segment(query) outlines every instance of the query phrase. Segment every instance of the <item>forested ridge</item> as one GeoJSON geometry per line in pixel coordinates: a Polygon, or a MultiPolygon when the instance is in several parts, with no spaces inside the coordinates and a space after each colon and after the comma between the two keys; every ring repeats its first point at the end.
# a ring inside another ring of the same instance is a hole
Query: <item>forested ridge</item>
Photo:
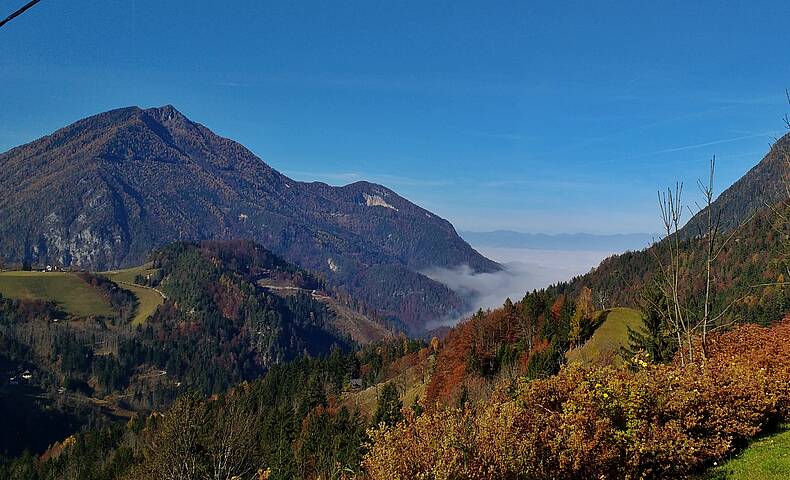
{"type": "MultiPolygon", "coordinates": [[[[718,303],[728,305],[734,301],[726,320],[766,324],[784,316],[790,306],[790,299],[783,284],[788,278],[788,229],[786,223],[778,221],[776,213],[779,209],[786,212],[786,206],[782,203],[774,207],[760,210],[740,227],[721,232],[721,236],[732,237],[724,246],[713,271],[713,293],[718,303]]],[[[667,241],[662,241],[642,251],[628,252],[608,258],[590,272],[552,287],[550,291],[575,296],[585,287],[592,289],[597,309],[615,306],[639,307],[641,292],[658,279],[659,259],[664,261],[668,258],[667,241]]],[[[705,238],[697,235],[683,238],[680,242],[680,253],[686,272],[700,272],[705,266],[705,238]]],[[[700,280],[687,277],[680,280],[687,285],[687,296],[700,298],[704,295],[705,285],[700,280]]]]}
{"type": "MultiPolygon", "coordinates": [[[[4,375],[0,389],[10,426],[18,441],[4,436],[3,452],[17,454],[25,447],[41,452],[50,443],[82,425],[95,425],[168,406],[178,395],[190,390],[206,395],[222,393],[240,382],[256,379],[276,365],[299,358],[325,356],[334,350],[350,351],[355,344],[347,334],[337,328],[336,304],[352,311],[365,305],[340,295],[329,304],[314,297],[331,298],[324,279],[291,264],[252,242],[174,243],[154,253],[149,262],[155,273],[137,278],[138,283],[158,290],[167,298],[144,324],[135,326],[131,322],[137,307],[135,295],[100,274],[77,272],[77,276],[109,301],[115,314],[110,316],[74,317],[50,302],[0,298],[0,366],[4,375]],[[31,404],[31,421],[22,422],[11,412],[17,400],[31,404]],[[295,293],[277,294],[260,284],[286,285],[295,293]],[[63,417],[46,423],[46,416],[63,417]],[[51,427],[50,434],[35,433],[51,427]],[[58,413],[45,416],[45,409],[58,413]]],[[[357,322],[368,322],[385,332],[390,328],[380,317],[356,315],[357,322]]]]}

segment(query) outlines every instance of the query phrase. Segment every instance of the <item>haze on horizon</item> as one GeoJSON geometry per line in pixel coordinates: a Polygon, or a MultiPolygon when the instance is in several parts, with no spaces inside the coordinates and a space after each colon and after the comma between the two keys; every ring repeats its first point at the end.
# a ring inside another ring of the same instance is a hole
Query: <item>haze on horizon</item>
{"type": "Polygon", "coordinates": [[[705,172],[709,156],[718,156],[720,191],[757,163],[781,128],[788,65],[777,57],[790,5],[785,2],[682,2],[647,4],[621,1],[592,6],[587,2],[570,2],[563,10],[522,2],[409,2],[392,5],[382,2],[280,4],[248,1],[230,3],[140,0],[133,2],[41,3],[0,31],[0,151],[28,142],[82,117],[120,106],[173,104],[191,118],[247,146],[274,167],[299,180],[318,180],[337,185],[364,179],[387,185],[411,200],[449,219],[459,230],[486,231],[626,233],[656,231],[655,190],[680,179],[690,185],[705,172]]]}

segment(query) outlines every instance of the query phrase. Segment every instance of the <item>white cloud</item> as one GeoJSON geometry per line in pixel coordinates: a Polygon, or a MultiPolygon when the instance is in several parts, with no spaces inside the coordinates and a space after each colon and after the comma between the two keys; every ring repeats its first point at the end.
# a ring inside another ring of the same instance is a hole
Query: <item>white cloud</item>
{"type": "Polygon", "coordinates": [[[576,275],[585,273],[615,252],[597,251],[564,251],[500,248],[477,249],[483,254],[501,263],[504,267],[503,271],[492,273],[475,273],[467,264],[451,268],[434,268],[421,272],[429,277],[446,285],[453,290],[470,299],[471,307],[459,317],[443,319],[431,324],[428,328],[453,325],[480,309],[496,308],[502,305],[506,299],[519,300],[529,291],[544,288],[552,284],[570,279],[576,275]]]}

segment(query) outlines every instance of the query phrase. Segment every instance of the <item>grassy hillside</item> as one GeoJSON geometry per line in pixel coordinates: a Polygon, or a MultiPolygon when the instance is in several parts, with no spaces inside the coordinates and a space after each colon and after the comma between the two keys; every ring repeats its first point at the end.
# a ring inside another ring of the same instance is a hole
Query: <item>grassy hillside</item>
{"type": "Polygon", "coordinates": [[[132,321],[132,325],[141,325],[156,311],[157,307],[164,302],[164,298],[161,293],[154,289],[137,285],[133,283],[135,278],[139,275],[145,276],[156,273],[156,269],[152,269],[151,264],[145,264],[140,266],[119,270],[104,272],[102,274],[116,283],[121,287],[133,293],[138,299],[138,305],[135,317],[132,321]]]}
{"type": "Polygon", "coordinates": [[[628,327],[635,329],[640,328],[642,320],[639,312],[629,308],[614,308],[600,313],[607,316],[602,324],[598,327],[591,338],[579,348],[574,348],[567,353],[567,360],[584,363],[606,363],[610,360],[617,364],[622,361],[617,355],[621,347],[626,345],[628,340],[628,327]]]}
{"type": "Polygon", "coordinates": [[[724,464],[715,468],[702,478],[709,480],[780,480],[790,478],[790,424],[784,424],[778,432],[755,441],[739,454],[724,464]]]}
{"type": "Polygon", "coordinates": [[[103,297],[75,274],[63,272],[39,272],[13,271],[11,272],[0,272],[0,293],[4,296],[15,299],[35,299],[53,301],[61,308],[67,312],[77,316],[87,316],[91,315],[104,316],[111,316],[115,314],[112,309],[108,300],[103,297]]]}
{"type": "Polygon", "coordinates": [[[152,288],[129,284],[121,282],[117,282],[121,288],[125,289],[133,293],[138,298],[138,306],[132,324],[135,326],[145,323],[148,319],[156,310],[158,306],[163,304],[165,298],[158,291],[152,288]]]}
{"type": "Polygon", "coordinates": [[[153,268],[151,263],[147,263],[142,265],[125,269],[102,272],[100,274],[116,282],[131,284],[133,284],[137,275],[142,275],[142,276],[154,274],[157,270],[153,268]]]}

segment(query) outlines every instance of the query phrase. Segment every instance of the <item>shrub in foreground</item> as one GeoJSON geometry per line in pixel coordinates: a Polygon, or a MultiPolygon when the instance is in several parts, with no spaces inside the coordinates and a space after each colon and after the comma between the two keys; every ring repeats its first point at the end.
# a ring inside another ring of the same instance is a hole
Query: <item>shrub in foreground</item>
{"type": "Polygon", "coordinates": [[[634,363],[637,369],[566,366],[557,376],[529,382],[523,379],[500,387],[491,399],[467,410],[441,409],[372,431],[369,450],[362,463],[367,473],[374,479],[420,478],[441,479],[536,478],[653,478],[684,477],[725,456],[772,423],[790,418],[790,320],[769,328],[742,326],[711,339],[706,365],[652,365],[638,358],[634,363]]]}

